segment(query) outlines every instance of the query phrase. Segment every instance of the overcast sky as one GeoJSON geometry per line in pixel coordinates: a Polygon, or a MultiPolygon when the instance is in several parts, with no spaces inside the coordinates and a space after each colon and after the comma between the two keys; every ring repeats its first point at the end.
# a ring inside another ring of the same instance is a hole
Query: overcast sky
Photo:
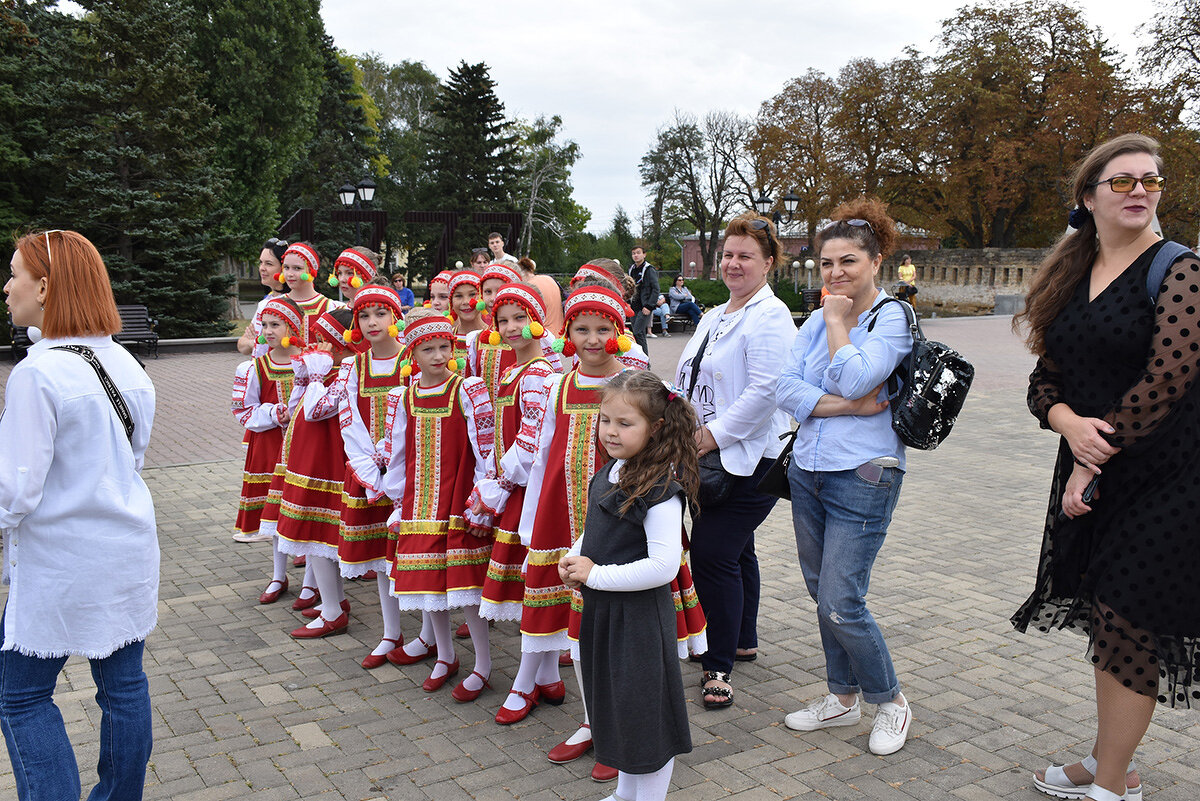
{"type": "MultiPolygon", "coordinates": [[[[790,79],[813,67],[833,77],[849,59],[868,56],[884,62],[898,56],[907,44],[932,55],[941,22],[966,3],[942,0],[901,3],[890,0],[859,0],[855,2],[750,3],[721,0],[607,0],[600,2],[513,0],[502,3],[395,0],[323,0],[325,26],[338,47],[352,53],[379,52],[386,61],[420,60],[442,79],[461,61],[486,62],[508,116],[561,115],[564,136],[578,142],[583,152],[573,171],[574,198],[593,213],[589,229],[597,233],[608,229],[618,204],[636,221],[645,203],[638,172],[638,163],[676,108],[699,115],[720,108],[750,115],[790,79]]],[[[1100,26],[1112,45],[1132,59],[1138,45],[1137,28],[1154,15],[1150,0],[1094,0],[1086,4],[1088,22],[1100,26]]]]}

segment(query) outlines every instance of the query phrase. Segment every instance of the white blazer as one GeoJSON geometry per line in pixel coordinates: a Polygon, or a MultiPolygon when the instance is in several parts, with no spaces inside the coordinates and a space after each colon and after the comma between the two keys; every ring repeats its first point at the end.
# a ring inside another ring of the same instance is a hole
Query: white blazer
{"type": "MultiPolygon", "coordinates": [[[[709,341],[703,361],[704,365],[711,365],[717,417],[706,423],[720,449],[722,466],[733,475],[750,476],[763,458],[775,458],[784,448],[779,436],[790,429],[790,418],[776,407],[775,388],[797,330],[789,310],[767,283],[748,301],[741,314],[719,338],[709,341]]],[[[707,311],[683,351],[677,368],[675,383],[686,392],[690,381],[692,362],[702,341],[715,330],[728,303],[707,311]]]]}

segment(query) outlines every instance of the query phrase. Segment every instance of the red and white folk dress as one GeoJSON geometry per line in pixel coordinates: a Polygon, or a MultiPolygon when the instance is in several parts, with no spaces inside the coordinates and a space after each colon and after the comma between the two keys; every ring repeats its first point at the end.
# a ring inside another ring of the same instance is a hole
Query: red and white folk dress
{"type": "Polygon", "coordinates": [[[387,531],[387,521],[393,507],[390,500],[373,492],[384,459],[376,447],[385,434],[389,391],[402,385],[399,354],[389,359],[376,359],[368,352],[344,361],[339,377],[346,399],[340,408],[339,421],[347,461],[343,487],[338,553],[342,575],[349,578],[360,576],[371,570],[382,572],[389,570],[395,543],[387,531]]]}
{"type": "Polygon", "coordinates": [[[292,422],[284,439],[283,458],[285,468],[276,533],[279,551],[296,556],[317,556],[336,561],[338,557],[343,484],[346,470],[345,454],[338,418],[342,390],[336,382],[339,372],[329,354],[321,351],[311,351],[301,356],[303,377],[299,373],[297,383],[304,382],[292,422]]]}
{"type": "Polygon", "coordinates": [[[520,518],[546,407],[547,381],[554,373],[552,366],[542,357],[514,367],[501,379],[495,404],[495,417],[497,421],[497,446],[493,469],[488,477],[477,484],[478,498],[493,517],[495,540],[483,588],[480,615],[493,620],[517,620],[521,618],[524,593],[524,580],[521,573],[527,551],[518,534],[520,518]]]}
{"type": "Polygon", "coordinates": [[[375,491],[393,499],[395,510],[388,522],[395,544],[390,572],[393,593],[402,609],[438,611],[478,604],[492,545],[491,537],[481,538],[468,534],[463,512],[476,481],[484,477],[493,452],[493,408],[482,380],[455,375],[439,386],[422,388],[417,381],[389,393],[387,426],[381,449],[387,465],[375,491]]]}
{"type": "Polygon", "coordinates": [[[237,530],[244,534],[257,534],[272,479],[282,448],[285,417],[293,381],[292,364],[282,365],[273,362],[268,354],[242,363],[236,370],[230,410],[248,432],[246,443],[246,455],[236,523],[237,530]]]}

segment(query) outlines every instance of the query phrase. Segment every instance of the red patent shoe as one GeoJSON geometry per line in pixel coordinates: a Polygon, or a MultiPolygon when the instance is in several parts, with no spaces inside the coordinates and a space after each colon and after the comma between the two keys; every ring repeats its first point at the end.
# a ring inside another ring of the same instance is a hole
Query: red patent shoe
{"type": "Polygon", "coordinates": [[[440,676],[435,678],[431,676],[423,682],[422,687],[425,692],[430,693],[437,691],[445,684],[447,680],[455,676],[459,671],[461,665],[457,657],[453,663],[449,663],[439,659],[435,663],[435,670],[437,665],[447,665],[447,672],[440,676]]]}
{"type": "Polygon", "coordinates": [[[471,690],[465,687],[466,678],[456,686],[451,693],[452,697],[456,702],[465,703],[473,701],[477,699],[484,689],[491,689],[491,686],[487,679],[476,671],[472,671],[472,675],[477,676],[482,681],[482,685],[479,689],[471,690]]]}
{"type": "Polygon", "coordinates": [[[388,661],[397,666],[402,666],[416,664],[432,657],[436,657],[437,651],[436,644],[432,644],[426,643],[419,635],[417,638],[426,649],[425,653],[412,656],[408,655],[400,645],[386,655],[388,661]]]}
{"type": "Polygon", "coordinates": [[[516,694],[525,700],[524,706],[517,710],[511,710],[502,706],[497,713],[495,717],[496,722],[501,725],[511,725],[524,719],[538,703],[538,690],[536,686],[530,694],[515,690],[510,690],[510,694],[516,694]]]}
{"type": "MultiPolygon", "coordinates": [[[[564,742],[556,746],[549,752],[548,757],[549,761],[556,764],[564,764],[575,760],[581,757],[593,748],[593,742],[590,738],[580,743],[571,745],[564,742]]],[[[588,724],[583,724],[583,728],[591,729],[588,724]]]]}
{"type": "Polygon", "coordinates": [[[273,579],[268,585],[268,589],[261,593],[258,600],[260,604],[270,604],[276,602],[283,593],[287,591],[288,587],[288,579],[285,577],[282,581],[273,579]],[[273,591],[269,589],[273,585],[279,585],[277,589],[273,591]]]}
{"type": "Polygon", "coordinates": [[[470,631],[467,623],[464,623],[459,626],[455,633],[456,637],[461,639],[470,638],[470,631]]]}
{"type": "Polygon", "coordinates": [[[574,663],[570,652],[563,652],[559,655],[558,664],[563,667],[568,666],[572,666],[574,663]]]}
{"type": "Polygon", "coordinates": [[[614,768],[603,765],[597,762],[591,773],[591,777],[594,781],[602,783],[612,781],[618,778],[618,770],[614,768]]]}
{"type": "Polygon", "coordinates": [[[557,706],[564,702],[566,690],[564,682],[561,680],[552,684],[542,685],[535,685],[535,689],[541,699],[549,704],[557,706]]]}
{"type": "Polygon", "coordinates": [[[294,557],[293,562],[293,567],[302,567],[306,566],[306,556],[303,555],[294,557]]]}
{"type": "Polygon", "coordinates": [[[298,639],[313,639],[344,634],[348,632],[349,615],[344,613],[333,621],[322,619],[322,626],[315,628],[310,628],[306,626],[299,627],[291,632],[292,637],[298,639]]]}
{"type": "MultiPolygon", "coordinates": [[[[360,662],[362,667],[369,670],[377,668],[381,666],[387,662],[387,655],[378,655],[371,653],[360,662]]],[[[388,638],[381,638],[381,642],[390,642],[399,644],[398,639],[388,638]]]]}
{"type": "Polygon", "coordinates": [[[377,572],[374,570],[367,570],[361,577],[362,580],[367,581],[376,580],[378,576],[377,572]]]}
{"type": "MultiPolygon", "coordinates": [[[[313,607],[301,611],[302,616],[309,619],[315,619],[321,615],[321,610],[313,607]]],[[[348,613],[350,610],[350,603],[347,599],[343,599],[340,604],[341,609],[344,613],[348,613]]]]}
{"type": "Polygon", "coordinates": [[[320,602],[320,594],[318,589],[314,587],[303,586],[299,597],[292,603],[292,609],[296,611],[306,610],[315,606],[320,602]],[[314,594],[306,598],[302,597],[305,590],[312,590],[314,594]]]}

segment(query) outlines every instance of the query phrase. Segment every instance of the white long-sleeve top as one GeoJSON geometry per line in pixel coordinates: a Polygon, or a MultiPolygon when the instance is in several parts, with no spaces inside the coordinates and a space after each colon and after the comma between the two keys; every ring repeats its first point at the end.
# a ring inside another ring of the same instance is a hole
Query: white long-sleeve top
{"type": "MultiPolygon", "coordinates": [[[[589,588],[604,591],[631,592],[652,589],[670,583],[679,572],[682,554],[683,501],[677,495],[648,508],[644,523],[648,554],[646,558],[623,564],[596,565],[591,569],[586,584],[589,588]]],[[[609,475],[609,481],[617,485],[624,460],[614,460],[609,475]]],[[[572,556],[580,555],[587,529],[579,538],[567,553],[572,556]]]]}
{"type": "Polygon", "coordinates": [[[140,474],[154,419],[155,390],[146,373],[126,350],[108,338],[68,338],[37,341],[9,376],[0,424],[0,526],[4,543],[4,578],[10,587],[4,618],[4,649],[42,658],[74,655],[100,659],[129,643],[145,639],[156,625],[159,576],[159,549],[152,498],[140,474]],[[51,349],[68,343],[91,347],[123,396],[135,424],[131,443],[93,368],[79,354],[51,349]]]}
{"type": "MultiPolygon", "coordinates": [[[[357,480],[370,490],[379,487],[381,469],[386,463],[378,447],[378,443],[370,427],[370,420],[363,419],[358,406],[358,373],[354,358],[343,361],[336,383],[340,386],[345,399],[340,403],[339,424],[345,448],[348,466],[357,480]]],[[[383,360],[368,355],[368,364],[372,374],[394,374],[400,354],[383,360]]],[[[370,500],[377,500],[383,493],[377,492],[370,500]]]]}
{"type": "Polygon", "coordinates": [[[295,411],[294,403],[300,399],[294,392],[287,398],[281,398],[276,402],[261,402],[262,391],[254,359],[241,362],[235,372],[235,378],[231,401],[231,411],[240,424],[248,430],[254,432],[263,432],[273,428],[286,426],[286,416],[295,411]]]}
{"type": "Polygon", "coordinates": [[[353,357],[349,358],[339,367],[338,374],[327,386],[324,382],[324,378],[333,368],[333,356],[325,351],[307,351],[293,361],[294,370],[298,359],[302,365],[303,379],[301,377],[301,371],[297,371],[297,385],[304,381],[299,401],[303,405],[306,421],[316,421],[326,419],[338,414],[346,396],[346,387],[344,381],[344,374],[347,370],[346,363],[353,364],[353,357]]]}

